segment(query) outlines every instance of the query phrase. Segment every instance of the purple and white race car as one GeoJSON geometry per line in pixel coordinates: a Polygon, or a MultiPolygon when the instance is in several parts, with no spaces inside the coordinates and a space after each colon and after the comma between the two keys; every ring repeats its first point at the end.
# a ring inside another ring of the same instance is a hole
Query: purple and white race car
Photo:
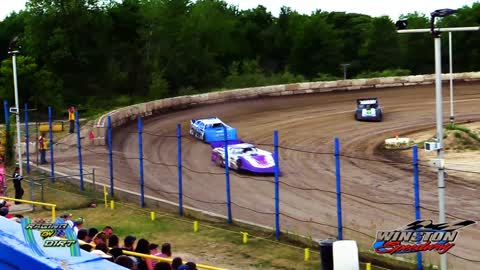
{"type": "MultiPolygon", "coordinates": [[[[229,168],[239,171],[248,171],[258,173],[274,173],[275,165],[274,157],[270,152],[256,148],[254,145],[246,143],[240,143],[238,144],[232,144],[227,146],[229,162],[229,168]]],[[[211,160],[220,166],[225,167],[225,150],[224,146],[218,146],[213,149],[212,152],[211,160]]]]}

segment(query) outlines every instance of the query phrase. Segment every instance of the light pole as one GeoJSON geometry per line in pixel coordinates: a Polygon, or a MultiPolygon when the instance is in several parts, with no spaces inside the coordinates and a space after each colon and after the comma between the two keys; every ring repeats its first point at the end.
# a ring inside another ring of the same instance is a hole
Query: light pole
{"type": "Polygon", "coordinates": [[[347,76],[347,67],[351,65],[352,64],[344,63],[346,64],[341,64],[341,65],[343,68],[344,76],[344,80],[346,80],[347,76]]]}
{"type": "Polygon", "coordinates": [[[452,50],[452,32],[448,32],[449,34],[449,61],[450,81],[450,122],[453,127],[454,124],[454,119],[453,100],[453,73],[452,50]]]}
{"type": "MultiPolygon", "coordinates": [[[[430,32],[434,36],[435,56],[435,72],[436,106],[436,111],[437,145],[435,149],[437,152],[438,163],[437,161],[438,188],[439,218],[439,223],[445,223],[445,190],[443,152],[443,115],[442,100],[441,55],[441,42],[440,33],[445,32],[470,31],[476,31],[480,30],[480,27],[467,27],[445,28],[435,28],[435,17],[445,17],[453,14],[457,12],[457,10],[447,9],[440,9],[431,13],[431,25],[430,29],[422,29],[400,30],[396,31],[399,33],[426,33],[430,32]]],[[[447,270],[447,259],[446,254],[442,254],[440,264],[442,270],[447,270]]],[[[406,27],[406,23],[402,25],[406,27]]]]}
{"type": "Polygon", "coordinates": [[[18,37],[15,37],[10,43],[8,54],[12,55],[13,78],[14,83],[15,101],[15,110],[10,109],[12,113],[16,114],[16,119],[17,141],[18,164],[20,171],[20,175],[23,175],[22,164],[21,142],[20,125],[20,113],[19,109],[18,90],[17,78],[16,63],[16,56],[19,52],[17,44],[18,37]]]}

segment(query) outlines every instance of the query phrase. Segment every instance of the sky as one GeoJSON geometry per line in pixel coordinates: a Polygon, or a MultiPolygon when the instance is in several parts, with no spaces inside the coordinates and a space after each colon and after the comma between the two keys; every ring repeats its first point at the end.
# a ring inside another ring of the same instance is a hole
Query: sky
{"type": "MultiPolygon", "coordinates": [[[[325,11],[337,11],[351,13],[357,13],[366,14],[375,17],[386,15],[396,22],[401,14],[405,14],[412,13],[416,11],[428,15],[433,11],[437,9],[448,8],[455,9],[460,8],[466,5],[470,6],[474,3],[480,1],[454,0],[226,0],[226,2],[237,6],[241,9],[249,9],[261,5],[265,6],[274,16],[278,16],[279,11],[281,6],[287,6],[294,10],[304,14],[309,14],[318,9],[325,11]]],[[[0,21],[13,11],[18,11],[25,8],[26,0],[0,0],[0,21]]]]}

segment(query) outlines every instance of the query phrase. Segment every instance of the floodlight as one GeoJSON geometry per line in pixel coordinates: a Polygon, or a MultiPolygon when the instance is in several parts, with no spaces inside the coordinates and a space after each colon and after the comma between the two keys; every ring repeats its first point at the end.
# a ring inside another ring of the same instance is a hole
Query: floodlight
{"type": "Polygon", "coordinates": [[[397,29],[398,30],[402,30],[406,29],[408,25],[408,21],[406,20],[398,20],[395,25],[397,29]]]}

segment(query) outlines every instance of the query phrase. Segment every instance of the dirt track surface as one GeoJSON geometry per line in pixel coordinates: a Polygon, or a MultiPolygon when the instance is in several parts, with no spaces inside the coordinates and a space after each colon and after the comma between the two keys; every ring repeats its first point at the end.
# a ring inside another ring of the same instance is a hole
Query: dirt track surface
{"type": "MultiPolygon", "coordinates": [[[[344,239],[355,239],[366,249],[370,250],[377,230],[394,230],[415,220],[413,202],[413,171],[410,159],[399,154],[386,154],[378,148],[385,138],[435,126],[435,91],[433,85],[418,87],[380,89],[258,99],[212,105],[173,112],[145,120],[143,139],[146,194],[178,202],[177,154],[176,131],[177,122],[182,124],[183,185],[184,204],[226,215],[225,175],[223,169],[215,166],[210,160],[210,146],[188,136],[189,119],[216,116],[238,129],[239,138],[245,141],[256,143],[261,149],[272,150],[273,130],[278,130],[280,141],[280,166],[283,174],[280,178],[280,193],[281,229],[320,239],[337,235],[337,228],[335,184],[334,136],[340,138],[343,219],[344,239]],[[380,123],[358,122],[353,119],[356,98],[378,97],[384,111],[384,121],[380,123]],[[295,151],[288,148],[292,148],[305,151],[295,151]]],[[[251,221],[274,228],[274,192],[273,177],[245,176],[240,177],[233,171],[230,177],[233,218],[251,221]]],[[[139,191],[138,142],[136,122],[131,125],[113,130],[114,170],[116,186],[139,191]]],[[[446,213],[465,219],[480,220],[480,210],[478,185],[464,185],[460,179],[451,175],[446,170],[446,213]]],[[[457,121],[480,119],[480,83],[455,84],[455,111],[457,121]]],[[[438,221],[437,181],[436,172],[422,165],[420,171],[422,218],[438,221]]],[[[480,261],[480,224],[461,230],[452,254],[480,261]]],[[[100,181],[107,182],[108,170],[108,160],[106,154],[93,154],[88,151],[107,152],[103,147],[91,147],[84,152],[84,165],[97,168],[97,173],[104,176],[100,181]]],[[[448,254],[449,263],[457,269],[479,269],[480,262],[471,262],[448,254]]],[[[448,122],[448,86],[444,85],[444,117],[448,122]]],[[[437,264],[439,256],[429,251],[425,257],[437,264]]],[[[68,161],[57,154],[59,163],[68,161]]],[[[447,221],[457,220],[452,216],[447,216],[447,221]]]]}

